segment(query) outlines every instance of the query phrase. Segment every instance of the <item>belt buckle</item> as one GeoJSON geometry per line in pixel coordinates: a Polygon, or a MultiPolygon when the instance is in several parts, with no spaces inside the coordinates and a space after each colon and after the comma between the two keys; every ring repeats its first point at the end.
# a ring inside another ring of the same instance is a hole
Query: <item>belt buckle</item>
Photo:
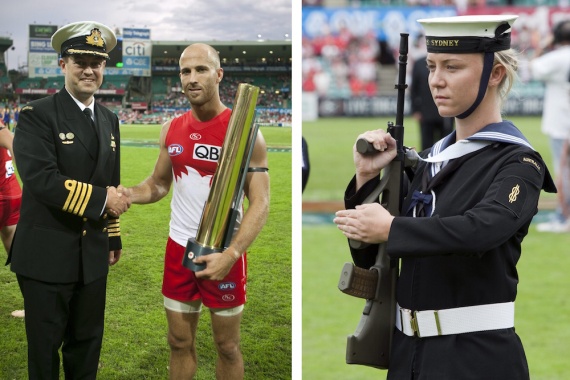
{"type": "Polygon", "coordinates": [[[404,328],[404,321],[403,314],[405,314],[410,317],[409,318],[409,322],[410,321],[409,325],[412,331],[412,336],[416,336],[420,337],[418,324],[417,321],[417,311],[413,311],[409,309],[401,308],[400,306],[400,319],[402,322],[402,328],[404,328]]]}
{"type": "Polygon", "coordinates": [[[417,315],[417,311],[413,311],[413,316],[410,320],[410,324],[415,336],[416,335],[419,338],[421,338],[418,322],[417,315]]]}

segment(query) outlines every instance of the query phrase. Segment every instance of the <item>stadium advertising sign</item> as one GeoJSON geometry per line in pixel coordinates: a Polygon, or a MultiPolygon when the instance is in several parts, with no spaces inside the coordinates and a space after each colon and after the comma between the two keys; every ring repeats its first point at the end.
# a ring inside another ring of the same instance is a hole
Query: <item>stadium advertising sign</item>
{"type": "Polygon", "coordinates": [[[30,73],[29,77],[45,77],[62,75],[61,69],[57,67],[43,67],[39,66],[41,67],[34,67],[32,72],[30,68],[29,74],[30,73]]]}
{"type": "MultiPolygon", "coordinates": [[[[225,72],[289,72],[293,69],[289,66],[223,66],[225,72]]],[[[177,72],[179,68],[175,68],[177,72]]]]}
{"type": "Polygon", "coordinates": [[[457,15],[456,7],[377,7],[373,8],[361,7],[359,8],[304,8],[302,14],[302,28],[303,36],[313,39],[324,36],[328,34],[337,35],[345,31],[354,36],[363,36],[371,32],[375,33],[378,40],[387,41],[390,46],[399,47],[400,32],[406,31],[413,36],[419,34],[421,26],[416,20],[424,18],[451,16],[457,15]]]}
{"type": "Polygon", "coordinates": [[[128,28],[123,28],[123,69],[132,75],[150,77],[151,75],[151,64],[152,44],[150,38],[150,29],[128,28]]]}
{"type": "Polygon", "coordinates": [[[31,66],[38,68],[46,68],[53,69],[58,68],[58,58],[57,54],[49,53],[43,54],[39,53],[37,54],[33,54],[30,58],[29,62],[31,66]]]}
{"type": "Polygon", "coordinates": [[[49,89],[45,89],[25,88],[18,88],[14,91],[18,94],[29,95],[45,95],[45,96],[54,94],[58,92],[58,89],[51,88],[49,89]]]}
{"type": "Polygon", "coordinates": [[[58,66],[58,54],[51,46],[51,36],[57,30],[57,26],[53,25],[29,25],[28,59],[29,77],[40,77],[60,75],[61,71],[58,66]]]}
{"type": "Polygon", "coordinates": [[[30,39],[33,38],[51,39],[51,36],[55,33],[57,29],[57,25],[29,25],[29,35],[30,39]]]}
{"type": "MultiPolygon", "coordinates": [[[[49,95],[54,94],[59,91],[59,89],[53,88],[18,88],[15,90],[16,94],[25,95],[49,95]]],[[[100,89],[96,91],[96,95],[124,95],[125,91],[124,89],[100,89]]],[[[42,71],[42,69],[38,69],[39,71],[37,76],[53,76],[58,75],[53,72],[47,71],[42,71]]]]}
{"type": "Polygon", "coordinates": [[[51,45],[51,43],[49,39],[30,39],[29,44],[29,51],[34,53],[38,52],[39,53],[48,52],[53,54],[55,52],[51,45]]]}
{"type": "MultiPolygon", "coordinates": [[[[318,101],[318,113],[319,117],[336,117],[340,116],[355,117],[367,117],[395,115],[397,108],[397,97],[385,96],[378,96],[374,97],[332,98],[320,98],[318,101]]],[[[543,99],[539,97],[531,97],[519,98],[511,96],[505,102],[503,106],[503,113],[511,115],[541,115],[543,104],[543,99]]],[[[404,113],[410,116],[410,101],[406,98],[404,113]]]]}

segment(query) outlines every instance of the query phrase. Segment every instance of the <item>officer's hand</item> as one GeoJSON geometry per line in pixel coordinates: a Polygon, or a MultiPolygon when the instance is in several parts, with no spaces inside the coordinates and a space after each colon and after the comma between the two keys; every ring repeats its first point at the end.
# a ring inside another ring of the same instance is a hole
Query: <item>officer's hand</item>
{"type": "Polygon", "coordinates": [[[122,252],[123,251],[119,249],[119,250],[110,251],[109,254],[109,265],[111,266],[115,264],[119,261],[122,252]]]}

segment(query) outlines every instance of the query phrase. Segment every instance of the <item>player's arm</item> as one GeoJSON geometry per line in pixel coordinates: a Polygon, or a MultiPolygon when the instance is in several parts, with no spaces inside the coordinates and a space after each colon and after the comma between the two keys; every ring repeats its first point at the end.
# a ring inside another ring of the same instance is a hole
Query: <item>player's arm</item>
{"type": "Polygon", "coordinates": [[[172,165],[168,154],[168,150],[166,146],[165,139],[170,126],[171,121],[167,121],[163,126],[161,130],[159,142],[159,155],[152,174],[138,185],[128,188],[126,192],[130,197],[132,203],[141,204],[153,203],[158,201],[168,194],[172,183],[172,165]]]}

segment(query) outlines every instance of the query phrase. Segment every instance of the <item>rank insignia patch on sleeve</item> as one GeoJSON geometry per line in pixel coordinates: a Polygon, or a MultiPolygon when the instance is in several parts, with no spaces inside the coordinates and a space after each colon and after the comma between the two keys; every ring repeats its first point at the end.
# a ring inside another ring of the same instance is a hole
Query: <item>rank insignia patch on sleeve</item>
{"type": "Polygon", "coordinates": [[[495,200],[497,202],[513,212],[518,217],[520,217],[527,197],[527,190],[525,182],[521,178],[512,176],[504,179],[496,195],[495,200]]]}

